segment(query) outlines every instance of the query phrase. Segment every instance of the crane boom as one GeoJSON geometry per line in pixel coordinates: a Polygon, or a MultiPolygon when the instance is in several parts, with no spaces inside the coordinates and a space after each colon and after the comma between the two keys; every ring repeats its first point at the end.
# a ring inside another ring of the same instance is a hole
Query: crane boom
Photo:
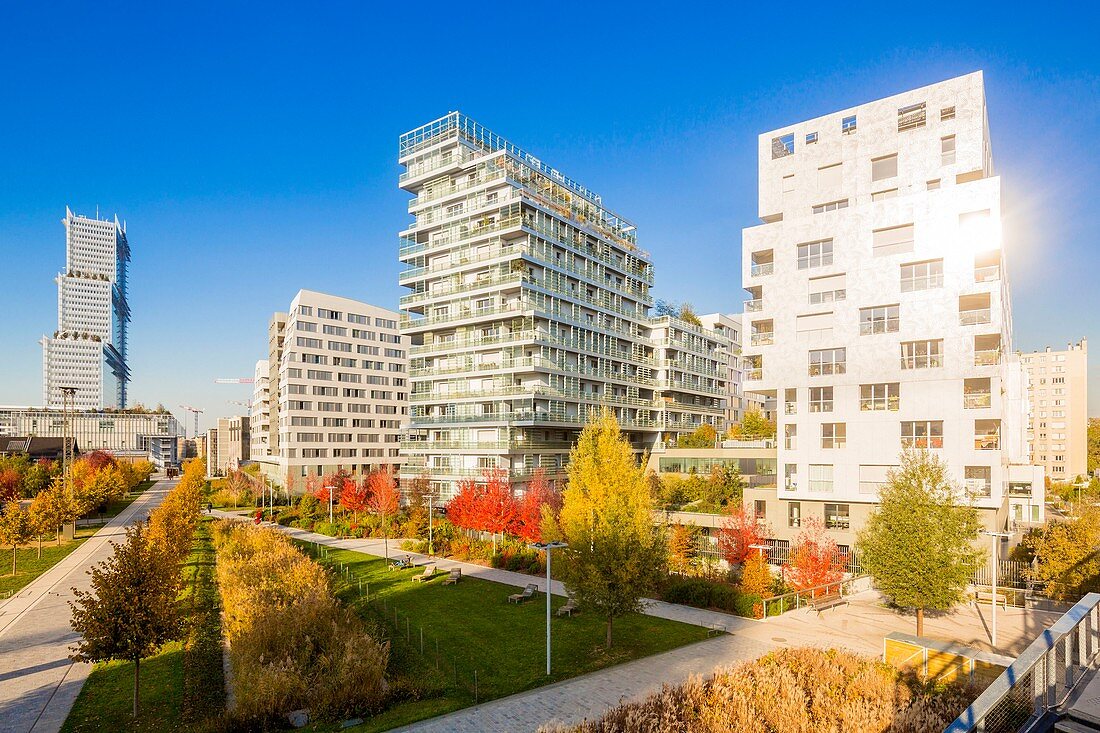
{"type": "Polygon", "coordinates": [[[213,381],[217,384],[254,384],[255,380],[254,378],[218,378],[213,381]]]}

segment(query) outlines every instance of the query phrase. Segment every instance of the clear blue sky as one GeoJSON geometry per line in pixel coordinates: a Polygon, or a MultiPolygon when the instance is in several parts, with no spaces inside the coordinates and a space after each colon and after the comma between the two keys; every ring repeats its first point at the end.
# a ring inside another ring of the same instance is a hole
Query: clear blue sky
{"type": "Polygon", "coordinates": [[[252,376],[254,361],[266,355],[266,323],[302,287],[397,306],[397,232],[407,223],[406,194],[396,187],[398,134],[458,108],[600,193],[610,208],[635,221],[656,265],[657,297],[692,300],[701,311],[739,309],[740,230],[756,222],[756,137],[760,132],[977,69],[985,70],[995,160],[1004,184],[1017,346],[1029,350],[1090,336],[1094,349],[1089,412],[1100,415],[1100,295],[1100,212],[1095,193],[1100,176],[1100,56],[1096,45],[1097,11],[1082,3],[909,5],[726,4],[555,3],[551,4],[357,3],[9,3],[0,30],[0,264],[0,404],[41,402],[40,336],[55,329],[56,289],[51,280],[63,264],[63,209],[125,217],[132,246],[132,396],[142,402],[205,406],[208,418],[238,410],[226,400],[248,398],[248,387],[213,385],[214,377],[252,376]]]}

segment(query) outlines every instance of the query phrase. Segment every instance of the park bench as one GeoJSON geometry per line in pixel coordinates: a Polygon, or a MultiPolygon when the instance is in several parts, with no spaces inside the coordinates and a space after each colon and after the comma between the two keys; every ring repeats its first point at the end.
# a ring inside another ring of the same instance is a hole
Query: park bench
{"type": "Polygon", "coordinates": [[[430,564],[426,565],[423,573],[412,578],[414,582],[421,583],[430,579],[433,577],[435,570],[435,564],[430,564]]]}
{"type": "Polygon", "coordinates": [[[396,559],[389,563],[388,569],[392,571],[406,569],[412,567],[413,565],[410,557],[396,559]]]}
{"type": "Polygon", "coordinates": [[[447,578],[443,581],[442,585],[449,585],[456,584],[461,578],[461,568],[456,568],[451,570],[447,578]]]}
{"type": "Polygon", "coordinates": [[[508,598],[508,602],[519,604],[533,597],[535,592],[537,589],[537,585],[533,584],[528,584],[522,592],[510,595],[508,598]]]}
{"type": "Polygon", "coordinates": [[[708,626],[707,631],[707,637],[722,635],[728,632],[722,623],[713,623],[708,626]]]}
{"type": "Polygon", "coordinates": [[[822,611],[842,605],[849,606],[849,601],[839,594],[828,594],[811,600],[809,606],[820,615],[822,611]]]}
{"type": "Polygon", "coordinates": [[[578,605],[574,597],[570,595],[566,603],[557,609],[556,614],[558,616],[567,616],[571,617],[573,613],[578,610],[578,605]]]}
{"type": "MultiPolygon", "coordinates": [[[[994,603],[994,597],[992,591],[977,591],[974,596],[975,602],[979,604],[984,603],[994,603]]],[[[996,604],[1001,606],[1007,610],[1007,595],[1000,593],[996,593],[996,604]]]]}

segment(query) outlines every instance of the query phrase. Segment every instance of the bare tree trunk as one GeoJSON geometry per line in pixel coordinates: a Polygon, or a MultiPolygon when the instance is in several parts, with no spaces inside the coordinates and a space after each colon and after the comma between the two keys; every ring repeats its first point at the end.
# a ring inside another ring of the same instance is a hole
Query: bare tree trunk
{"type": "Polygon", "coordinates": [[[37,557],[40,561],[41,558],[42,548],[42,536],[38,534],[38,548],[37,557]]]}
{"type": "Polygon", "coordinates": [[[612,637],[613,617],[609,615],[607,619],[606,632],[606,648],[611,650],[612,644],[612,637]]]}
{"type": "Polygon", "coordinates": [[[140,658],[135,660],[134,680],[133,697],[133,717],[136,719],[138,715],[139,707],[139,685],[140,663],[140,658]]]}
{"type": "Polygon", "coordinates": [[[16,563],[17,557],[16,552],[17,554],[17,545],[13,544],[13,557],[12,574],[14,577],[17,573],[17,567],[16,563]]]}
{"type": "Polygon", "coordinates": [[[918,608],[916,612],[917,622],[917,637],[923,637],[924,613],[924,608],[918,608]]]}

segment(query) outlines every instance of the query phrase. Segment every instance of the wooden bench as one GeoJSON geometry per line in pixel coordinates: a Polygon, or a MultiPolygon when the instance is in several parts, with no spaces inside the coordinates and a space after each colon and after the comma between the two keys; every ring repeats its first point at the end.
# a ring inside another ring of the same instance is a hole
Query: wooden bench
{"type": "Polygon", "coordinates": [[[513,603],[520,604],[529,599],[532,598],[537,589],[537,585],[533,584],[528,584],[522,592],[510,595],[508,598],[509,603],[513,603]]]}
{"type": "MultiPolygon", "coordinates": [[[[986,603],[989,604],[994,602],[994,594],[990,591],[976,591],[974,598],[976,604],[986,603]]],[[[1007,610],[1007,595],[1000,593],[996,593],[996,604],[1000,605],[1007,610]]]]}
{"type": "Polygon", "coordinates": [[[726,634],[727,632],[726,628],[722,624],[718,623],[713,623],[708,626],[707,631],[707,637],[709,638],[715,636],[726,634]]]}
{"type": "Polygon", "coordinates": [[[822,611],[837,607],[843,605],[845,606],[850,605],[848,599],[838,594],[827,594],[827,595],[812,599],[809,604],[809,607],[817,612],[820,617],[822,611]]]}

